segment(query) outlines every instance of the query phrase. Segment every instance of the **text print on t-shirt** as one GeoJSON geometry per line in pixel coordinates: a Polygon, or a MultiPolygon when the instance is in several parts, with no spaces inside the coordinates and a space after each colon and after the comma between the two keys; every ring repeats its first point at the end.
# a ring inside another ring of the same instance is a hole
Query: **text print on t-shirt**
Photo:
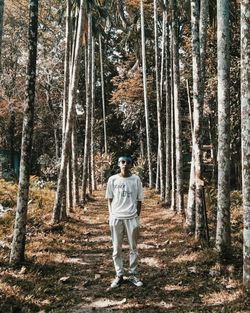
{"type": "Polygon", "coordinates": [[[119,193],[120,193],[122,197],[130,197],[131,193],[131,192],[126,190],[125,187],[126,189],[126,185],[124,184],[115,184],[114,187],[114,189],[117,189],[119,193]]]}

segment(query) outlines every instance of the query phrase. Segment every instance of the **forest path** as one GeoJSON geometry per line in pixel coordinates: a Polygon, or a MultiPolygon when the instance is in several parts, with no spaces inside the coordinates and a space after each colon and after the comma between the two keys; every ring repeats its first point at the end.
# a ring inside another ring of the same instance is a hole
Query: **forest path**
{"type": "MultiPolygon", "coordinates": [[[[241,313],[249,312],[250,302],[244,297],[241,287],[241,269],[231,265],[219,266],[212,249],[203,249],[195,244],[193,237],[189,236],[184,232],[181,218],[170,210],[162,207],[158,202],[159,196],[152,191],[146,190],[144,203],[142,208],[139,246],[139,265],[141,277],[144,283],[144,287],[135,287],[127,282],[118,288],[110,290],[109,286],[115,275],[112,257],[112,247],[108,222],[108,215],[107,202],[104,198],[104,190],[94,192],[93,197],[84,208],[79,208],[71,214],[67,221],[59,225],[54,226],[50,224],[51,212],[41,207],[40,211],[42,220],[39,222],[31,217],[27,230],[27,242],[26,247],[27,263],[20,269],[14,269],[8,266],[9,251],[6,246],[0,257],[0,313],[19,312],[59,313],[118,312],[128,313],[141,312],[145,313],[166,312],[224,312],[241,313]]],[[[124,251],[125,270],[128,264],[128,247],[125,240],[124,251]]]]}
{"type": "MultiPolygon", "coordinates": [[[[87,312],[139,312],[238,312],[241,294],[238,282],[230,278],[220,277],[221,271],[210,256],[211,251],[202,249],[194,244],[193,239],[185,234],[180,216],[175,215],[173,211],[161,207],[158,202],[159,197],[152,191],[146,191],[141,217],[139,248],[140,271],[144,286],[139,288],[127,283],[118,288],[110,290],[110,283],[115,276],[112,258],[112,249],[108,224],[107,204],[103,190],[95,193],[95,201],[89,203],[83,214],[78,215],[82,224],[80,228],[82,233],[80,240],[82,249],[70,257],[76,257],[83,261],[81,269],[78,274],[78,283],[75,290],[83,300],[77,305],[72,307],[68,312],[74,313],[87,312]]],[[[128,264],[128,247],[125,241],[124,251],[125,269],[128,264]]],[[[239,312],[248,312],[243,310],[243,303],[239,312]]],[[[59,310],[54,312],[63,312],[59,310]]]]}

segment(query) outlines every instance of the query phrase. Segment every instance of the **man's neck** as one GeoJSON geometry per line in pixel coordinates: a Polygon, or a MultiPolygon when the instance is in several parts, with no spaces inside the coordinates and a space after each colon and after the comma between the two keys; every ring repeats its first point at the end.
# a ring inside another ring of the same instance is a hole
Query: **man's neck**
{"type": "Polygon", "coordinates": [[[130,177],[131,176],[131,172],[129,171],[121,171],[120,174],[120,176],[125,177],[130,177]]]}

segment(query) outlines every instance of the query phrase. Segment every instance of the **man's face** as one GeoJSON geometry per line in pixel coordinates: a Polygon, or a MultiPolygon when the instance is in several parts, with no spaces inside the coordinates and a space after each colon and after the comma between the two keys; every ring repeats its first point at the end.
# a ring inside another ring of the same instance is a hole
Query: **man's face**
{"type": "Polygon", "coordinates": [[[119,158],[119,165],[120,169],[130,169],[132,166],[132,162],[130,158],[119,158]]]}

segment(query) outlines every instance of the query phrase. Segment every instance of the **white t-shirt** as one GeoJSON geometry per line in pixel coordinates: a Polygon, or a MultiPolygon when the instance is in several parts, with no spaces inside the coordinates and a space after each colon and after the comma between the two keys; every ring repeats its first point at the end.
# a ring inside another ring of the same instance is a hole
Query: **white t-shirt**
{"type": "Polygon", "coordinates": [[[137,216],[137,202],[143,200],[144,196],[142,184],[140,179],[138,175],[133,174],[128,177],[122,177],[119,173],[110,177],[108,181],[106,192],[106,199],[112,199],[110,217],[122,219],[127,219],[132,218],[137,216]]]}

